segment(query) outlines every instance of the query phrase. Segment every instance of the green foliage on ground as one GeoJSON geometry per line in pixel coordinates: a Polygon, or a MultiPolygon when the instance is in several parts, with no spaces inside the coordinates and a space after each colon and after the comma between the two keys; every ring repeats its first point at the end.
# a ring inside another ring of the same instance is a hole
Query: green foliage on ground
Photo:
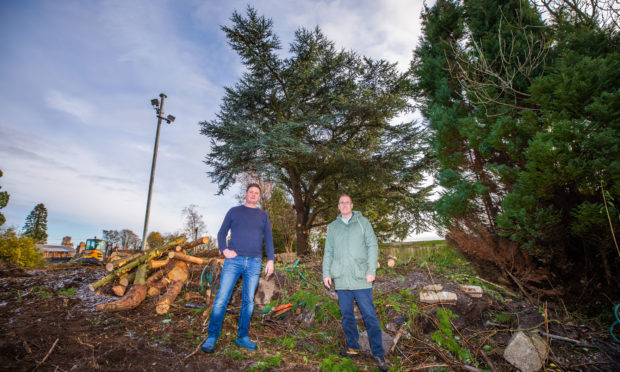
{"type": "Polygon", "coordinates": [[[468,350],[461,347],[455,338],[452,331],[453,328],[450,319],[458,317],[448,309],[442,308],[438,308],[436,314],[439,324],[439,329],[434,332],[431,337],[437,343],[448,350],[452,351],[462,362],[470,363],[471,356],[468,350]]]}
{"type": "Polygon", "coordinates": [[[320,365],[321,371],[330,372],[354,372],[359,371],[351,359],[347,358],[340,357],[336,355],[330,355],[329,357],[324,359],[320,365]]]}
{"type": "Polygon", "coordinates": [[[303,307],[311,311],[315,310],[315,320],[320,323],[334,319],[340,319],[341,316],[337,302],[324,295],[318,294],[314,290],[310,289],[307,290],[301,289],[291,296],[291,301],[294,305],[294,308],[303,307]]]}
{"type": "Polygon", "coordinates": [[[281,363],[284,359],[279,352],[274,355],[269,355],[262,358],[258,360],[257,364],[249,369],[249,371],[258,371],[262,372],[272,367],[279,367],[281,363]]]}
{"type": "Polygon", "coordinates": [[[17,234],[13,229],[6,229],[4,230],[0,230],[0,260],[6,262],[19,266],[26,267],[31,267],[41,265],[45,263],[45,261],[40,251],[36,248],[34,240],[32,238],[22,235],[17,234]]]}

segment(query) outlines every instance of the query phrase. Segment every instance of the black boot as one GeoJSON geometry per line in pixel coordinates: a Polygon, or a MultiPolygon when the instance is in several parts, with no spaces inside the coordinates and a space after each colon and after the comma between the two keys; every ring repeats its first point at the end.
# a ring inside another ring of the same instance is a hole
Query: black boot
{"type": "Polygon", "coordinates": [[[373,357],[376,363],[379,370],[383,372],[388,371],[389,369],[389,367],[384,357],[382,356],[379,357],[375,356],[373,357]]]}

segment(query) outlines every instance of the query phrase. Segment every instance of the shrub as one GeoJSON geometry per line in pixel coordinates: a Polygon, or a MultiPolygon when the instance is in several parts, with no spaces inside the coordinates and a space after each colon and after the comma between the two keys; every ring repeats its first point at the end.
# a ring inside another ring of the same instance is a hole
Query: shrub
{"type": "Polygon", "coordinates": [[[16,265],[30,267],[40,265],[45,262],[41,253],[35,246],[34,240],[28,237],[18,235],[13,229],[8,229],[4,230],[0,230],[0,260],[6,262],[16,265]]]}

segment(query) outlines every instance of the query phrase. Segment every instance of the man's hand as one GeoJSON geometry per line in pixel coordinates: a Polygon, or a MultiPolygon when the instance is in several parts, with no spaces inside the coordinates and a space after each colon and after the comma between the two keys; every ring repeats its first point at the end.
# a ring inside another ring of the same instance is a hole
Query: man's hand
{"type": "Polygon", "coordinates": [[[269,260],[266,265],[265,268],[266,277],[268,278],[273,274],[274,270],[274,262],[273,260],[269,260]]]}
{"type": "Polygon", "coordinates": [[[367,283],[372,283],[375,279],[375,275],[373,275],[367,274],[366,277],[367,283]]]}
{"type": "Polygon", "coordinates": [[[333,285],[332,278],[330,277],[327,277],[323,278],[324,285],[329,289],[331,289],[333,285]]]}
{"type": "Polygon", "coordinates": [[[237,256],[237,253],[235,251],[228,249],[224,249],[222,252],[226,259],[227,258],[233,258],[237,256]]]}

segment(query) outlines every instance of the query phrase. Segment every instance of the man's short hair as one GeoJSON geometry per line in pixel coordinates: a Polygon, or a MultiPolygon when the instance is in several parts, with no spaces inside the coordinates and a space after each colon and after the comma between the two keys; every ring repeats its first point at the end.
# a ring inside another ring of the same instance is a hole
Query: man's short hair
{"type": "Polygon", "coordinates": [[[342,195],[341,193],[338,199],[339,202],[341,198],[344,197],[348,197],[351,201],[352,203],[352,199],[350,195],[343,193],[342,195]]]}
{"type": "Polygon", "coordinates": [[[258,191],[262,193],[261,187],[256,183],[251,183],[247,186],[246,190],[246,194],[248,190],[249,191],[250,188],[255,187],[259,189],[260,190],[258,191]]]}

